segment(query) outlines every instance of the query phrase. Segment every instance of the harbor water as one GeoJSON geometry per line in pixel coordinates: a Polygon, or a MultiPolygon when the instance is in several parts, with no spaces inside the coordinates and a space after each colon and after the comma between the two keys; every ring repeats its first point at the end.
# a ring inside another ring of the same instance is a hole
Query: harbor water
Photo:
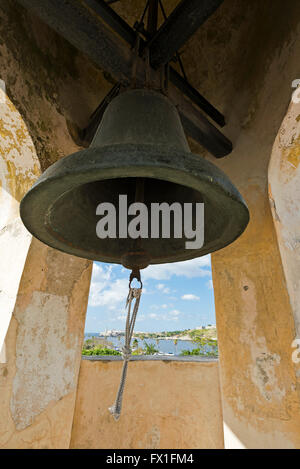
{"type": "MultiPolygon", "coordinates": [[[[175,355],[180,355],[182,351],[186,350],[191,351],[198,348],[197,344],[196,344],[191,341],[182,340],[178,339],[176,344],[174,343],[174,339],[147,339],[138,339],[138,348],[145,348],[145,344],[152,345],[158,350],[160,354],[175,355]]],[[[99,337],[99,335],[95,333],[85,333],[85,339],[93,337],[103,339],[109,343],[113,345],[110,347],[116,350],[121,350],[124,344],[124,336],[110,337],[112,336],[104,337],[99,337]]],[[[211,350],[211,347],[205,345],[202,350],[206,352],[211,350]]]]}

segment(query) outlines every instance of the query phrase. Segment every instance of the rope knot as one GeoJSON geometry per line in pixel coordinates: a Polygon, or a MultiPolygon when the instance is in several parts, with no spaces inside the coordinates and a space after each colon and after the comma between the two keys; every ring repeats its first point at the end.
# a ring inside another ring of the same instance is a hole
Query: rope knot
{"type": "Polygon", "coordinates": [[[131,357],[131,347],[126,347],[125,345],[122,349],[122,356],[124,360],[129,361],[131,357]]]}
{"type": "Polygon", "coordinates": [[[139,288],[132,288],[132,297],[136,299],[139,298],[140,298],[142,290],[139,288]]]}

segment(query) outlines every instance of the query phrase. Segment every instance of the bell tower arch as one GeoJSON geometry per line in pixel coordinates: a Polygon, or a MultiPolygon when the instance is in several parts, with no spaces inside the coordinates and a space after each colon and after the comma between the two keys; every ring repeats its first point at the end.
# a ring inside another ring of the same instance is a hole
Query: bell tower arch
{"type": "Polygon", "coordinates": [[[5,362],[5,339],[16,300],[19,285],[31,239],[31,235],[27,232],[19,216],[19,204],[20,200],[33,183],[40,173],[40,166],[32,140],[22,117],[6,93],[5,81],[1,80],[0,97],[0,203],[0,256],[1,260],[0,279],[0,338],[1,362],[5,362]]]}

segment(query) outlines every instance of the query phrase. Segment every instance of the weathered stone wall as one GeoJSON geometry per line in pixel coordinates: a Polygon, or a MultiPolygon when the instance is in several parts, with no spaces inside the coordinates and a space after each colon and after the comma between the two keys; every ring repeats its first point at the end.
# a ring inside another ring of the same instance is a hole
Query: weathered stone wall
{"type": "Polygon", "coordinates": [[[143,361],[130,361],[123,401],[122,415],[117,423],[107,409],[114,402],[119,384],[122,366],[122,361],[94,361],[82,360],[81,364],[72,432],[71,448],[165,449],[223,448],[223,436],[221,402],[217,362],[143,361]]]}
{"type": "MultiPolygon", "coordinates": [[[[247,201],[250,211],[251,221],[245,233],[234,244],[212,256],[213,276],[220,356],[220,367],[226,447],[267,448],[300,448],[300,384],[295,365],[292,361],[292,343],[295,338],[295,317],[288,292],[268,197],[268,166],[276,136],[289,104],[292,92],[291,85],[293,80],[299,76],[300,30],[300,2],[291,1],[283,15],[282,2],[239,2],[227,0],[219,11],[218,31],[211,47],[211,37],[212,31],[209,27],[199,32],[198,45],[209,57],[207,63],[208,77],[213,77],[210,86],[204,78],[203,86],[210,90],[223,104],[228,123],[227,133],[234,141],[234,151],[229,157],[217,162],[237,186],[247,201]],[[226,45],[213,55],[216,40],[226,45]]],[[[203,76],[199,69],[198,80],[203,76]]],[[[286,220],[288,230],[290,220],[286,220]]]]}
{"type": "Polygon", "coordinates": [[[0,214],[0,256],[1,260],[0,279],[0,351],[2,350],[0,361],[5,362],[6,352],[4,342],[9,325],[18,291],[19,284],[31,239],[30,235],[25,228],[19,217],[19,203],[21,195],[30,188],[40,171],[40,165],[30,136],[22,118],[6,94],[4,89],[0,89],[0,96],[0,214]]]}
{"type": "MultiPolygon", "coordinates": [[[[269,194],[274,222],[280,249],[287,286],[294,316],[297,338],[300,339],[300,165],[300,87],[295,91],[294,100],[290,106],[279,131],[275,142],[269,167],[269,194]]],[[[297,373],[300,377],[300,366],[297,373]]]]}
{"type": "Polygon", "coordinates": [[[69,445],[79,369],[86,309],[91,270],[89,262],[66,255],[42,245],[38,240],[32,240],[20,284],[17,300],[6,339],[6,355],[7,363],[0,365],[0,448],[68,448],[69,445]]]}
{"type": "Polygon", "coordinates": [[[66,43],[12,1],[0,1],[0,77],[6,85],[6,92],[0,91],[0,162],[1,176],[0,199],[0,253],[1,257],[0,286],[1,363],[0,368],[0,448],[68,448],[70,438],[91,271],[91,263],[50,249],[31,237],[22,224],[19,217],[19,202],[41,171],[54,161],[78,148],[70,137],[67,125],[67,120],[80,124],[98,104],[98,96],[94,91],[101,81],[102,74],[96,71],[66,43]]]}

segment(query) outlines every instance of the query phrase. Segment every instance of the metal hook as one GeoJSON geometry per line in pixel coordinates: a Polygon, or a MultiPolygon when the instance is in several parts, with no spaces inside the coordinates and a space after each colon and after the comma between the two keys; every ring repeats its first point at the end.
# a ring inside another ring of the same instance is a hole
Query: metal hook
{"type": "Polygon", "coordinates": [[[133,269],[130,275],[129,282],[129,288],[131,288],[131,284],[134,279],[136,279],[140,284],[140,288],[143,288],[143,284],[141,280],[141,274],[139,269],[137,268],[138,269],[133,269]]]}

